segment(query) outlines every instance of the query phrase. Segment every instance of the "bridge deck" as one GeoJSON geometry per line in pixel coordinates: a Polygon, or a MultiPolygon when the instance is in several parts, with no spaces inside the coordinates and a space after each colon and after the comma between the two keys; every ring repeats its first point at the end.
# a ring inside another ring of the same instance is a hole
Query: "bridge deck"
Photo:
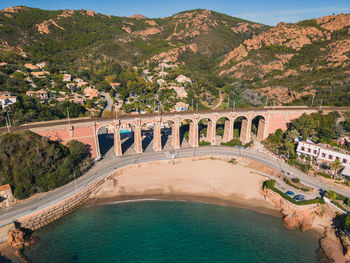
{"type": "MultiPolygon", "coordinates": [[[[300,111],[317,111],[321,108],[318,107],[294,106],[278,106],[274,107],[254,108],[219,109],[214,111],[212,110],[188,111],[178,112],[169,112],[145,114],[128,114],[118,115],[117,118],[121,120],[129,119],[133,119],[137,118],[144,119],[150,118],[158,116],[164,117],[173,116],[183,116],[199,114],[214,114],[212,113],[224,114],[241,113],[245,112],[249,113],[253,112],[266,112],[277,111],[281,112],[300,111]]],[[[13,132],[27,130],[35,128],[47,127],[54,126],[72,124],[76,124],[93,122],[110,121],[115,119],[115,117],[109,117],[105,118],[99,117],[101,118],[86,118],[66,119],[47,121],[30,123],[19,126],[14,126],[10,127],[10,132],[13,132]]],[[[350,107],[322,107],[322,111],[350,111],[350,107]]],[[[8,132],[7,127],[0,127],[0,134],[8,132]]]]}

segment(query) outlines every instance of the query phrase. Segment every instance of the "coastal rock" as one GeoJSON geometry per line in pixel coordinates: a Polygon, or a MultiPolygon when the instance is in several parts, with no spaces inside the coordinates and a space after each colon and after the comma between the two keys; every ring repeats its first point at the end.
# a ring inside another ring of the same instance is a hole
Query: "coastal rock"
{"type": "Polygon", "coordinates": [[[22,263],[29,263],[29,262],[23,252],[23,249],[17,249],[14,253],[15,256],[21,259],[22,263]]]}
{"type": "Polygon", "coordinates": [[[333,238],[329,237],[325,237],[321,239],[320,240],[320,247],[317,252],[317,256],[318,262],[331,263],[344,263],[348,261],[344,258],[342,251],[344,251],[343,250],[341,245],[338,240],[334,240],[333,238]]]}
{"type": "Polygon", "coordinates": [[[278,194],[270,190],[266,189],[264,191],[264,195],[273,203],[275,207],[281,209],[281,213],[283,217],[284,225],[289,229],[299,229],[303,232],[309,230],[312,226],[315,219],[316,215],[315,211],[318,210],[318,206],[311,206],[303,208],[298,207],[292,204],[283,198],[278,194]]]}
{"type": "Polygon", "coordinates": [[[347,236],[345,232],[341,231],[340,230],[339,236],[341,243],[344,249],[344,255],[346,259],[350,259],[350,240],[348,236],[347,236]]]}
{"type": "MultiPolygon", "coordinates": [[[[312,226],[315,218],[314,214],[309,212],[309,211],[304,210],[302,211],[296,211],[292,213],[288,213],[288,214],[284,216],[283,220],[286,227],[286,228],[291,229],[295,229],[300,228],[302,232],[309,230],[312,226]]],[[[286,213],[284,212],[286,211],[282,210],[282,214],[286,213]]]]}
{"type": "Polygon", "coordinates": [[[32,237],[30,231],[22,228],[17,228],[13,230],[11,230],[9,231],[8,240],[8,244],[13,247],[17,248],[21,248],[29,246],[35,243],[36,242],[35,238],[32,237]]]}

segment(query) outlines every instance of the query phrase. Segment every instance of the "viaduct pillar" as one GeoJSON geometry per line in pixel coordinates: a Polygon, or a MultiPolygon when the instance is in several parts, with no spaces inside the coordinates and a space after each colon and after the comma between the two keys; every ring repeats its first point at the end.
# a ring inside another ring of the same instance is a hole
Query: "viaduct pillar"
{"type": "Polygon", "coordinates": [[[175,149],[180,149],[180,122],[178,117],[174,123],[172,123],[172,147],[175,149]]]}
{"type": "Polygon", "coordinates": [[[158,122],[154,124],[153,133],[153,150],[157,152],[162,150],[161,141],[161,123],[160,121],[156,121],[158,122]]]}
{"type": "Polygon", "coordinates": [[[198,120],[196,119],[191,121],[189,131],[189,144],[193,147],[198,147],[198,120]]]}
{"type": "Polygon", "coordinates": [[[261,118],[262,119],[259,119],[258,127],[257,136],[258,137],[256,137],[258,141],[262,141],[264,139],[265,129],[265,120],[261,118]]]}
{"type": "Polygon", "coordinates": [[[227,142],[232,140],[233,139],[234,125],[234,118],[229,118],[231,119],[225,120],[224,134],[223,138],[223,142],[227,142]]]}
{"type": "Polygon", "coordinates": [[[136,127],[135,125],[134,138],[134,142],[135,152],[138,154],[143,152],[142,149],[142,142],[141,131],[141,127],[140,120],[138,120],[136,127]]]}
{"type": "Polygon", "coordinates": [[[241,130],[240,139],[243,145],[249,142],[250,141],[251,125],[251,120],[247,118],[242,120],[241,130]]]}
{"type": "Polygon", "coordinates": [[[116,156],[122,156],[122,149],[121,142],[120,129],[120,125],[118,122],[115,127],[116,127],[116,130],[114,138],[114,144],[116,156]]]}
{"type": "Polygon", "coordinates": [[[211,143],[211,145],[215,145],[216,143],[216,121],[217,120],[213,121],[210,119],[208,120],[207,131],[207,141],[211,143]]]}

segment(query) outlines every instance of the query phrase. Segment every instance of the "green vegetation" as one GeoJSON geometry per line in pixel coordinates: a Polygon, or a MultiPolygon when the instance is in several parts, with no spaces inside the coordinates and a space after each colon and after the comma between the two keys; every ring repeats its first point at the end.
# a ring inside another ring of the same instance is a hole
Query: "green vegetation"
{"type": "Polygon", "coordinates": [[[293,166],[297,168],[303,172],[306,173],[308,173],[309,169],[309,166],[296,159],[289,159],[288,162],[288,164],[293,166]]]}
{"type": "Polygon", "coordinates": [[[296,178],[292,178],[292,182],[289,180],[288,179],[284,180],[285,182],[286,183],[296,189],[298,189],[305,192],[308,192],[312,189],[304,187],[300,187],[294,184],[294,183],[300,183],[300,179],[296,178]],[[297,182],[295,182],[295,179],[298,179],[297,182]]]}
{"type": "Polygon", "coordinates": [[[199,144],[199,146],[204,146],[211,145],[211,143],[209,142],[204,141],[200,141],[199,144]]]}
{"type": "Polygon", "coordinates": [[[225,143],[223,142],[222,141],[221,145],[232,146],[243,146],[242,142],[238,139],[233,139],[230,141],[225,143]]]}
{"type": "Polygon", "coordinates": [[[315,173],[323,177],[330,179],[333,177],[328,174],[323,172],[317,172],[315,173]]]}
{"type": "Polygon", "coordinates": [[[265,180],[263,187],[266,188],[267,188],[277,193],[282,197],[292,203],[298,205],[304,205],[320,203],[323,204],[324,202],[325,201],[321,198],[317,198],[309,200],[301,201],[298,202],[293,199],[293,198],[288,196],[284,193],[275,187],[276,180],[267,180],[266,182],[265,180]]]}
{"type": "Polygon", "coordinates": [[[350,214],[347,214],[345,218],[344,228],[349,232],[350,232],[350,214]]]}
{"type": "Polygon", "coordinates": [[[339,208],[344,211],[348,211],[348,209],[346,209],[343,205],[338,202],[334,201],[330,202],[339,208]]]}
{"type": "Polygon", "coordinates": [[[19,199],[25,199],[36,193],[48,191],[65,184],[74,179],[74,176],[79,177],[83,171],[91,165],[90,150],[87,146],[77,141],[72,141],[65,146],[29,131],[19,133],[13,133],[0,136],[0,184],[10,184],[15,197],[19,199]]]}
{"type": "Polygon", "coordinates": [[[66,101],[62,103],[57,102],[57,101],[51,104],[47,102],[42,102],[37,98],[24,95],[23,98],[19,98],[19,101],[7,108],[0,110],[0,125],[5,127],[7,112],[13,125],[19,125],[31,122],[38,121],[45,121],[50,120],[67,118],[67,108],[68,108],[70,117],[73,118],[86,116],[86,110],[83,106],[76,104],[72,102],[66,101]]]}

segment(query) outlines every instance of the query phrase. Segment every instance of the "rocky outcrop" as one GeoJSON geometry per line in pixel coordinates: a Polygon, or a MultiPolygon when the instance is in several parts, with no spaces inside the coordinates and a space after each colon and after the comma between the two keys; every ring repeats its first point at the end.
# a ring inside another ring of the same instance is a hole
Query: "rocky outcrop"
{"type": "Polygon", "coordinates": [[[344,231],[340,231],[339,236],[341,243],[344,249],[344,255],[346,259],[350,260],[350,239],[346,234],[344,231]]]}
{"type": "Polygon", "coordinates": [[[349,61],[349,57],[346,55],[350,53],[350,39],[346,39],[346,40],[337,41],[328,45],[328,47],[330,51],[326,59],[327,59],[327,65],[330,67],[334,67],[343,66],[343,67],[349,64],[345,62],[349,61]]]}
{"type": "Polygon", "coordinates": [[[317,251],[317,262],[324,263],[343,263],[348,262],[344,256],[343,253],[343,248],[339,241],[336,237],[332,237],[330,232],[330,228],[326,228],[328,229],[325,229],[324,235],[320,240],[320,247],[317,251]]]}
{"type": "Polygon", "coordinates": [[[137,19],[147,19],[147,17],[146,17],[141,14],[135,14],[131,16],[130,17],[130,18],[137,19]]]}
{"type": "Polygon", "coordinates": [[[315,27],[305,27],[294,24],[279,23],[276,27],[272,28],[267,31],[260,34],[256,35],[249,39],[245,40],[242,44],[227,55],[220,65],[221,67],[228,63],[232,60],[240,61],[249,54],[249,51],[254,50],[260,49],[264,46],[277,45],[283,45],[287,47],[291,48],[295,50],[300,50],[304,45],[313,43],[311,41],[330,39],[331,36],[329,32],[323,32],[319,29],[315,27]]]}
{"type": "Polygon", "coordinates": [[[92,17],[96,16],[97,14],[95,11],[87,10],[82,9],[82,10],[79,11],[84,15],[92,17]]]}
{"type": "Polygon", "coordinates": [[[158,26],[158,24],[154,21],[151,20],[148,20],[144,21],[145,23],[151,26],[158,26]]]}
{"type": "Polygon", "coordinates": [[[7,13],[17,13],[21,11],[24,11],[29,10],[27,7],[23,6],[16,6],[14,7],[9,7],[2,10],[0,12],[7,13]]]}
{"type": "Polygon", "coordinates": [[[37,29],[40,34],[47,34],[51,33],[50,28],[49,30],[50,25],[53,25],[62,30],[66,30],[64,28],[59,26],[53,19],[48,19],[50,20],[45,21],[40,24],[38,24],[36,25],[37,29]]]}
{"type": "Polygon", "coordinates": [[[208,32],[212,30],[218,26],[218,22],[216,18],[212,15],[211,11],[207,10],[200,10],[202,11],[190,12],[185,12],[172,16],[175,20],[174,24],[174,33],[170,34],[167,40],[176,39],[181,40],[187,37],[193,38],[202,34],[208,34],[208,32]]]}
{"type": "Polygon", "coordinates": [[[316,19],[316,22],[323,28],[327,30],[332,31],[343,29],[345,27],[350,26],[350,15],[342,13],[343,14],[328,16],[326,16],[316,19]]]}
{"type": "Polygon", "coordinates": [[[29,246],[32,244],[33,244],[37,241],[31,236],[32,232],[32,231],[26,229],[20,228],[15,228],[14,230],[10,230],[9,232],[8,239],[8,244],[13,247],[16,248],[21,248],[29,246]]]}
{"type": "Polygon", "coordinates": [[[241,22],[243,23],[238,23],[237,26],[231,28],[232,31],[236,33],[251,33],[254,31],[251,29],[258,29],[263,28],[263,25],[259,24],[253,24],[247,23],[241,22]]]}
{"type": "Polygon", "coordinates": [[[162,31],[158,28],[156,28],[152,27],[154,28],[149,28],[145,30],[137,31],[136,31],[132,34],[138,35],[136,36],[146,37],[146,36],[158,34],[158,33],[162,31]]]}
{"type": "Polygon", "coordinates": [[[197,53],[198,49],[197,45],[195,44],[192,44],[184,46],[177,48],[175,48],[165,52],[160,53],[152,57],[151,60],[156,61],[164,61],[176,63],[178,61],[180,54],[188,50],[192,51],[195,55],[197,53]]]}
{"type": "Polygon", "coordinates": [[[27,263],[28,261],[26,257],[23,252],[23,248],[31,245],[35,243],[36,243],[37,239],[33,237],[32,236],[32,231],[28,229],[18,227],[13,230],[9,230],[8,240],[8,244],[12,247],[16,248],[17,250],[13,253],[16,257],[20,258],[23,263],[27,263]]]}

